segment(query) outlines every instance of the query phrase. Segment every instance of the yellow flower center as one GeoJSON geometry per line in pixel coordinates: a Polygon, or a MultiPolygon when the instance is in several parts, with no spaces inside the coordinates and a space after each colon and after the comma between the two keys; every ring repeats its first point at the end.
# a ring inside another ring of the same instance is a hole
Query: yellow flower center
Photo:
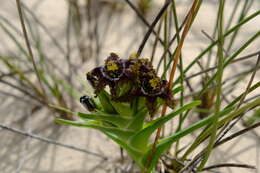
{"type": "Polygon", "coordinates": [[[154,78],[149,80],[150,86],[154,89],[155,89],[159,86],[160,82],[160,79],[158,78],[154,78]]]}
{"type": "Polygon", "coordinates": [[[107,66],[107,70],[110,71],[114,71],[119,69],[118,65],[113,61],[108,61],[106,65],[107,66]]]}

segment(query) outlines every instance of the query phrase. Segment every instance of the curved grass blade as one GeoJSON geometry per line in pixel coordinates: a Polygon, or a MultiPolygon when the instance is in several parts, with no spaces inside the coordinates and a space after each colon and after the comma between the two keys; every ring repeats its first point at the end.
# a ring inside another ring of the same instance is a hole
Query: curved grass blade
{"type": "Polygon", "coordinates": [[[76,112],[74,112],[66,108],[56,105],[49,104],[49,106],[55,109],[68,113],[76,115],[76,112]]]}
{"type": "MultiPolygon", "coordinates": [[[[200,143],[204,141],[203,140],[202,136],[205,132],[204,130],[196,139],[193,143],[187,150],[182,157],[182,160],[184,160],[188,155],[189,154],[198,146],[199,146],[200,143]]],[[[227,110],[235,106],[236,103],[240,100],[244,93],[243,93],[235,99],[230,104],[225,107],[223,111],[226,110],[227,110]]],[[[260,82],[258,82],[249,89],[249,93],[253,91],[259,87],[260,87],[260,82]]],[[[223,116],[227,114],[227,113],[224,114],[220,116],[223,116]]]]}
{"type": "Polygon", "coordinates": [[[96,129],[101,131],[102,132],[107,132],[117,136],[118,137],[122,139],[126,140],[131,136],[133,135],[133,131],[120,129],[115,127],[106,127],[96,123],[88,122],[79,122],[67,120],[61,119],[55,119],[56,122],[59,123],[67,125],[75,126],[80,127],[84,127],[96,129]]]}
{"type": "Polygon", "coordinates": [[[175,88],[172,90],[172,92],[174,95],[179,92],[183,90],[183,86],[179,86],[175,88]]]}
{"type": "MultiPolygon", "coordinates": [[[[194,124],[187,128],[180,131],[169,137],[160,140],[155,150],[154,156],[151,161],[150,169],[153,167],[154,167],[162,153],[163,153],[175,142],[181,138],[185,136],[198,129],[202,128],[202,127],[207,125],[212,122],[212,117],[208,117],[194,124]]],[[[149,146],[149,150],[146,153],[142,161],[144,165],[152,149],[152,146],[149,146]]],[[[222,116],[228,112],[232,111],[234,108],[233,106],[232,108],[228,108],[227,110],[220,112],[220,113],[222,116]]]]}
{"type": "MultiPolygon", "coordinates": [[[[204,129],[202,133],[201,131],[201,133],[196,139],[193,143],[186,151],[182,157],[182,160],[184,160],[187,156],[189,154],[198,146],[202,143],[200,142],[203,142],[205,138],[204,139],[205,135],[204,137],[204,132],[208,130],[207,128],[205,131],[204,129]]],[[[233,108],[235,107],[228,107],[226,108],[220,112],[219,113],[219,117],[222,117],[228,114],[235,109],[233,108]]],[[[212,116],[211,116],[207,118],[204,118],[208,121],[207,119],[212,119],[212,116]]],[[[209,123],[211,123],[210,121],[207,125],[208,125],[209,128],[211,124],[209,123]]]]}
{"type": "MultiPolygon", "coordinates": [[[[183,130],[169,137],[162,139],[157,146],[156,149],[154,156],[152,159],[151,164],[151,168],[154,167],[157,161],[163,152],[165,152],[172,144],[174,142],[180,138],[183,137],[192,132],[212,122],[213,117],[212,116],[202,120],[183,130]]],[[[260,105],[260,98],[259,98],[254,101],[250,103],[249,103],[237,110],[229,114],[229,115],[218,122],[218,126],[220,126],[227,122],[228,121],[230,121],[237,116],[238,116],[249,109],[253,108],[260,105]]],[[[144,158],[143,159],[144,164],[147,158],[147,157],[151,151],[151,147],[150,146],[150,150],[146,153],[144,158]]],[[[233,108],[228,107],[230,108],[225,109],[225,111],[232,110],[235,108],[231,107],[233,108]]],[[[219,113],[221,113],[223,114],[223,111],[219,113]]],[[[220,117],[224,115],[220,115],[219,115],[220,117]]]]}
{"type": "Polygon", "coordinates": [[[130,119],[126,118],[128,117],[123,117],[118,115],[108,114],[106,114],[102,112],[97,112],[89,114],[84,113],[80,112],[74,112],[66,108],[55,105],[50,105],[51,107],[67,113],[73,114],[77,116],[83,120],[97,120],[106,121],[113,124],[118,126],[121,127],[125,127],[127,123],[128,123],[130,119]]]}
{"type": "Polygon", "coordinates": [[[155,120],[148,126],[142,130],[140,131],[132,137],[130,139],[130,143],[132,146],[141,150],[145,150],[148,143],[150,137],[155,130],[166,123],[168,121],[174,117],[185,111],[190,109],[200,104],[202,102],[198,101],[195,101],[182,107],[176,111],[167,115],[167,116],[162,117],[155,120]]]}
{"type": "Polygon", "coordinates": [[[81,112],[78,112],[77,114],[81,119],[86,120],[100,120],[109,122],[117,126],[122,128],[126,126],[130,120],[129,118],[123,117],[122,116],[109,114],[97,113],[86,114],[81,112]]]}

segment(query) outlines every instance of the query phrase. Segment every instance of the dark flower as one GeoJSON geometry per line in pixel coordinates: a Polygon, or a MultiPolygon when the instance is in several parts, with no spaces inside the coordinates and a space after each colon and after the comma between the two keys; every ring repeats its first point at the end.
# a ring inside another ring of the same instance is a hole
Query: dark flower
{"type": "Polygon", "coordinates": [[[157,105],[157,98],[163,99],[168,106],[172,108],[174,107],[174,102],[171,93],[167,87],[169,82],[158,77],[149,59],[135,58],[124,59],[120,59],[116,54],[112,53],[106,60],[104,66],[97,67],[87,74],[87,79],[95,90],[96,95],[107,86],[109,86],[110,90],[111,97],[114,101],[129,102],[133,101],[136,97],[146,97],[147,106],[151,115],[155,112],[157,105]]]}
{"type": "Polygon", "coordinates": [[[157,98],[160,98],[166,100],[170,98],[171,96],[172,95],[168,92],[167,85],[167,81],[165,80],[163,80],[156,76],[156,74],[152,72],[149,72],[142,76],[141,80],[141,88],[142,96],[143,94],[146,98],[146,106],[148,107],[149,113],[153,116],[155,112],[157,109],[157,98]]]}
{"type": "Polygon", "coordinates": [[[165,92],[166,88],[166,84],[168,83],[164,80],[162,80],[158,77],[153,74],[149,74],[145,76],[141,79],[141,89],[142,93],[146,96],[151,96],[151,97],[155,96],[159,96],[165,92]]]}
{"type": "Polygon", "coordinates": [[[92,86],[95,90],[96,95],[97,94],[102,90],[104,89],[107,84],[107,82],[103,75],[101,71],[103,67],[97,67],[95,68],[91,71],[87,73],[87,79],[92,86]]]}
{"type": "Polygon", "coordinates": [[[123,61],[119,59],[119,58],[116,54],[112,53],[110,55],[105,62],[105,66],[101,69],[101,71],[104,77],[108,79],[110,81],[116,81],[120,79],[123,76],[124,72],[124,65],[123,61]]]}
{"type": "Polygon", "coordinates": [[[152,65],[149,59],[139,59],[139,60],[141,64],[140,69],[140,73],[145,73],[143,74],[150,73],[154,73],[155,75],[155,70],[154,70],[152,65]]]}
{"type": "Polygon", "coordinates": [[[135,80],[138,78],[138,75],[141,64],[139,59],[135,59],[134,58],[130,59],[124,60],[124,65],[125,67],[124,74],[128,79],[135,80]]]}

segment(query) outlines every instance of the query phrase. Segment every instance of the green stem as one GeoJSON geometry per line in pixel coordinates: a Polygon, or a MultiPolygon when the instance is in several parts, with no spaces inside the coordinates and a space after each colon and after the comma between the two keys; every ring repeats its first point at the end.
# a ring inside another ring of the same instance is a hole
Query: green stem
{"type": "Polygon", "coordinates": [[[218,53],[217,51],[218,57],[218,68],[216,80],[217,84],[216,93],[217,97],[216,98],[215,110],[216,110],[215,114],[213,116],[212,126],[211,135],[207,149],[207,150],[201,163],[198,169],[198,170],[202,170],[207,162],[211,153],[213,149],[214,144],[216,140],[216,136],[218,128],[217,129],[218,125],[219,114],[221,106],[221,101],[222,83],[222,79],[224,66],[223,49],[224,44],[223,27],[223,20],[224,10],[225,0],[221,0],[219,3],[218,22],[218,40],[219,38],[218,47],[218,53]]]}
{"type": "MultiPolygon", "coordinates": [[[[179,26],[178,22],[177,11],[176,7],[175,0],[172,0],[172,9],[174,20],[174,21],[176,32],[178,45],[180,41],[180,35],[178,30],[179,26]]],[[[184,88],[183,83],[184,80],[183,65],[182,55],[180,55],[180,71],[181,87],[184,88]]],[[[177,126],[176,132],[180,131],[182,127],[182,123],[183,115],[182,112],[179,117],[178,128],[177,126]]],[[[180,102],[180,103],[181,108],[184,104],[184,89],[182,89],[180,95],[181,93],[180,102]]],[[[179,139],[176,143],[175,148],[175,156],[177,156],[178,150],[178,148],[180,140],[179,139]]]]}

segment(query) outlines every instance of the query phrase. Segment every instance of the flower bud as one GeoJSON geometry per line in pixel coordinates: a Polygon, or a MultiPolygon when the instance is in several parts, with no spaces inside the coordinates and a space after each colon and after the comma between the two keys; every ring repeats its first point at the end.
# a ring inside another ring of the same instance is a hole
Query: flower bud
{"type": "Polygon", "coordinates": [[[87,79],[91,85],[94,89],[95,90],[95,94],[97,94],[104,89],[108,82],[107,81],[104,77],[102,73],[102,71],[101,73],[103,67],[99,67],[95,68],[91,71],[87,73],[87,79]]]}
{"type": "Polygon", "coordinates": [[[89,111],[91,112],[95,110],[96,108],[96,107],[95,103],[91,97],[87,96],[82,96],[80,99],[80,103],[89,111]]]}

